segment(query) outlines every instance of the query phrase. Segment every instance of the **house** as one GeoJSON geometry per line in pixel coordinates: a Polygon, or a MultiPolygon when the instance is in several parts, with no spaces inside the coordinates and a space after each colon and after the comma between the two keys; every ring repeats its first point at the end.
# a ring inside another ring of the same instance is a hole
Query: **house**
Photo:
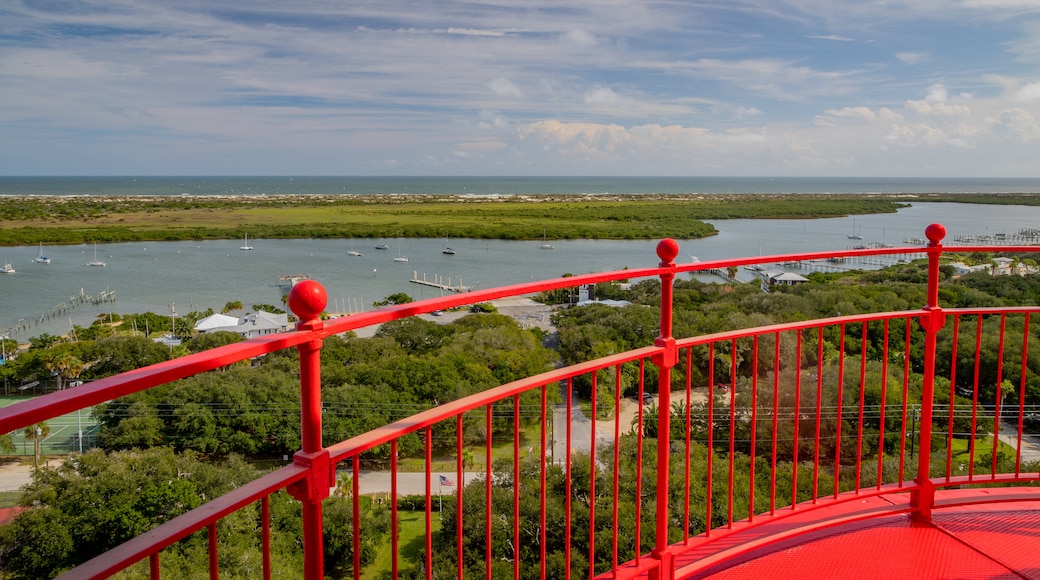
{"type": "Polygon", "coordinates": [[[793,273],[782,273],[775,275],[768,278],[768,282],[770,286],[777,285],[793,286],[794,285],[808,282],[808,279],[800,275],[793,273]]]}
{"type": "Polygon", "coordinates": [[[224,315],[216,314],[200,320],[194,328],[200,332],[209,332],[224,331],[237,333],[248,339],[288,330],[288,317],[286,313],[276,314],[261,311],[244,315],[241,319],[224,315]]]}
{"type": "Polygon", "coordinates": [[[243,335],[247,339],[249,339],[288,330],[288,317],[286,313],[276,314],[261,311],[247,314],[242,318],[237,326],[231,330],[243,335]]]}
{"type": "Polygon", "coordinates": [[[194,328],[197,332],[202,333],[215,330],[227,330],[227,327],[235,327],[240,323],[238,318],[221,314],[214,314],[196,322],[194,328]]]}

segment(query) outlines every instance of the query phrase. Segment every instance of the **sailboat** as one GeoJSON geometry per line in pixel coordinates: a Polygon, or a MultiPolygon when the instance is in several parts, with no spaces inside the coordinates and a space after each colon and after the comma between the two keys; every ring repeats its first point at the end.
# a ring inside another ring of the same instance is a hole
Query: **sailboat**
{"type": "Polygon", "coordinates": [[[448,243],[448,238],[446,234],[444,247],[442,250],[442,254],[450,255],[454,255],[457,253],[454,249],[447,245],[448,243]]]}
{"type": "Polygon", "coordinates": [[[351,238],[351,247],[349,251],[347,253],[349,256],[360,257],[362,256],[362,254],[354,249],[353,242],[351,238]]]}
{"type": "Polygon", "coordinates": [[[546,242],[546,237],[547,233],[545,228],[543,228],[543,243],[540,247],[540,249],[546,250],[550,250],[555,249],[553,245],[546,242]]]}
{"type": "Polygon", "coordinates": [[[849,238],[847,239],[856,240],[862,240],[863,238],[862,236],[857,233],[856,228],[855,219],[853,219],[853,230],[851,234],[847,236],[849,238]]]}
{"type": "Polygon", "coordinates": [[[250,251],[254,250],[254,247],[249,245],[248,242],[248,234],[245,234],[244,238],[244,242],[242,246],[241,245],[239,249],[242,251],[250,251]]]}
{"type": "Polygon", "coordinates": [[[51,259],[43,254],[42,245],[41,241],[39,248],[37,256],[33,261],[35,263],[49,264],[51,261],[51,259]]]}
{"type": "Polygon", "coordinates": [[[97,252],[96,241],[94,244],[94,258],[92,261],[88,261],[87,264],[88,266],[97,267],[106,267],[106,262],[98,260],[97,256],[97,252]]]}

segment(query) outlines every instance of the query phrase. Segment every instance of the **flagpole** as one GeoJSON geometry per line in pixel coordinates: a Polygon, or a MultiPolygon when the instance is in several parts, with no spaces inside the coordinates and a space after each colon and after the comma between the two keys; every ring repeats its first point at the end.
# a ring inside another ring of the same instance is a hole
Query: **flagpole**
{"type": "Polygon", "coordinates": [[[442,522],[443,517],[442,514],[443,508],[442,487],[439,479],[438,491],[439,501],[439,510],[438,512],[439,518],[442,522]]]}

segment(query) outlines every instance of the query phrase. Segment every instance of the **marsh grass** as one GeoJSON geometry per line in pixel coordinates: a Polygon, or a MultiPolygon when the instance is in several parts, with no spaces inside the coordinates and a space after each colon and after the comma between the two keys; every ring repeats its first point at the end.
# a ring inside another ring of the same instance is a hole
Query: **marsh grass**
{"type": "Polygon", "coordinates": [[[773,219],[818,218],[896,211],[903,203],[894,198],[836,195],[723,195],[715,196],[636,196],[603,198],[592,196],[561,200],[559,196],[529,196],[507,201],[491,201],[441,196],[291,196],[264,198],[72,198],[0,198],[0,245],[63,244],[94,242],[236,239],[247,233],[257,238],[440,237],[525,240],[546,237],[550,239],[655,239],[666,237],[689,239],[714,235],[718,231],[704,219],[763,218],[773,219]]]}

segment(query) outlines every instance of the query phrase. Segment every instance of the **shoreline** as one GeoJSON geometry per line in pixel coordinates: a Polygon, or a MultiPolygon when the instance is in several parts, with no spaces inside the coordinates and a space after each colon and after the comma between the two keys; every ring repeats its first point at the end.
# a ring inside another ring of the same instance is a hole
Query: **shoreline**
{"type": "Polygon", "coordinates": [[[970,204],[1040,206],[1040,194],[840,193],[663,193],[443,194],[397,194],[57,195],[0,195],[0,246],[51,245],[75,245],[87,243],[239,239],[246,235],[261,239],[348,238],[432,238],[441,237],[509,240],[624,239],[655,239],[669,237],[680,240],[704,238],[720,233],[712,223],[729,219],[816,219],[893,213],[914,203],[950,202],[970,204]]]}

